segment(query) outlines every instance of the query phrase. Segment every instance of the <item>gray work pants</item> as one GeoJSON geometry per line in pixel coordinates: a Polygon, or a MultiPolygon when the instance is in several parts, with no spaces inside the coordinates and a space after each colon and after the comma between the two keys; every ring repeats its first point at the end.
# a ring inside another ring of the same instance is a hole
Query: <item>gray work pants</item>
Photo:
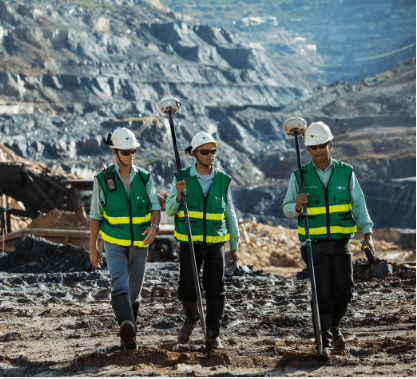
{"type": "Polygon", "coordinates": [[[112,292],[111,293],[112,297],[128,293],[132,303],[139,302],[141,301],[140,294],[144,278],[146,265],[146,259],[148,251],[148,247],[144,248],[136,247],[128,247],[112,244],[105,241],[104,244],[106,254],[107,264],[111,277],[112,292]]]}

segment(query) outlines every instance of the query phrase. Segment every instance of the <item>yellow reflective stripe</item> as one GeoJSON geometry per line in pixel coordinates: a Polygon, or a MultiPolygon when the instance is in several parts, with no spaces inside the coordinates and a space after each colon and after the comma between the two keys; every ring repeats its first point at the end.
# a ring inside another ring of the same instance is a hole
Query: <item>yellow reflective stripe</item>
{"type": "MultiPolygon", "coordinates": [[[[225,214],[218,214],[206,213],[206,220],[221,220],[225,219],[225,214]]],[[[204,212],[194,211],[188,211],[189,216],[190,218],[203,219],[204,215],[204,212]]],[[[184,212],[185,211],[179,211],[178,213],[178,217],[185,217],[184,212]]]]}
{"type": "MultiPolygon", "coordinates": [[[[310,235],[316,235],[327,234],[327,228],[325,227],[319,227],[317,228],[311,228],[309,229],[310,233],[310,235]]],[[[298,233],[304,235],[305,235],[305,228],[299,226],[298,229],[298,233]]]]}
{"type": "MultiPolygon", "coordinates": [[[[110,236],[106,234],[102,231],[100,229],[100,233],[103,240],[110,243],[117,245],[124,246],[130,246],[131,244],[131,240],[122,239],[118,239],[110,236]]],[[[143,247],[147,247],[150,245],[146,245],[142,242],[144,241],[134,241],[134,246],[143,247]]]]}
{"type": "MultiPolygon", "coordinates": [[[[194,218],[203,219],[203,212],[195,211],[188,211],[188,214],[190,218],[194,218]]],[[[178,213],[178,217],[185,217],[184,212],[185,211],[179,211],[178,213]]]]}
{"type": "Polygon", "coordinates": [[[330,213],[341,212],[346,212],[352,209],[352,205],[349,203],[350,204],[346,204],[334,205],[329,207],[329,211],[330,213]]]}
{"type": "MultiPolygon", "coordinates": [[[[181,234],[176,231],[174,231],[174,237],[181,241],[183,241],[188,242],[188,235],[186,234],[181,234]]],[[[192,240],[196,242],[202,242],[203,240],[203,235],[192,235],[192,240]]]]}
{"type": "Polygon", "coordinates": [[[151,220],[151,213],[148,213],[146,216],[142,217],[133,217],[132,220],[133,224],[141,224],[151,220]]]}
{"type": "Polygon", "coordinates": [[[228,235],[220,236],[206,236],[206,242],[211,243],[215,243],[224,242],[230,240],[230,234],[226,234],[228,235]]]}
{"type": "Polygon", "coordinates": [[[221,220],[225,219],[225,214],[221,213],[223,214],[215,214],[207,213],[206,215],[206,219],[209,220],[221,220]]]}
{"type": "Polygon", "coordinates": [[[307,214],[310,215],[326,214],[326,207],[309,207],[311,208],[307,208],[307,214]]]}
{"type": "MultiPolygon", "coordinates": [[[[230,234],[228,234],[224,236],[206,236],[206,242],[209,243],[215,243],[224,242],[230,240],[230,234]]],[[[184,234],[181,234],[176,231],[174,231],[174,237],[181,241],[188,242],[188,235],[184,234]]],[[[191,239],[195,242],[202,242],[203,240],[203,235],[193,235],[191,239]]]]}
{"type": "MultiPolygon", "coordinates": [[[[334,205],[329,207],[329,213],[344,212],[346,212],[352,209],[352,205],[350,204],[342,204],[340,205],[334,205]]],[[[307,210],[307,214],[310,215],[326,214],[326,207],[308,207],[307,210]]]]}
{"type": "MultiPolygon", "coordinates": [[[[355,225],[351,227],[331,226],[330,229],[330,233],[333,234],[349,234],[353,233],[357,231],[357,226],[355,225]]],[[[322,235],[327,234],[327,228],[325,227],[320,227],[318,228],[310,228],[310,235],[322,235]]],[[[299,226],[298,229],[298,233],[302,235],[305,235],[305,228],[299,226]]]]}
{"type": "Polygon", "coordinates": [[[353,233],[357,231],[357,226],[355,225],[351,227],[332,226],[330,228],[330,232],[333,234],[338,234],[336,233],[343,234],[348,234],[353,233]]]}
{"type": "MultiPolygon", "coordinates": [[[[123,224],[129,224],[130,222],[130,218],[128,217],[112,217],[107,215],[105,211],[104,210],[103,215],[106,218],[110,224],[118,224],[116,225],[123,224]]],[[[151,213],[148,213],[146,216],[142,217],[133,217],[132,219],[132,223],[135,224],[141,224],[151,220],[151,213]]]]}

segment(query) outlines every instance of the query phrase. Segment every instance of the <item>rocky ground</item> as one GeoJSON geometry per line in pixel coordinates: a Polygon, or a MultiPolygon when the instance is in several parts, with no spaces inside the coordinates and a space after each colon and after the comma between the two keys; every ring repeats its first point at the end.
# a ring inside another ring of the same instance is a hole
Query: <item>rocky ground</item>
{"type": "Polygon", "coordinates": [[[70,246],[61,246],[26,237],[18,241],[15,251],[0,257],[0,342],[0,372],[2,376],[271,376],[416,376],[415,269],[405,264],[391,264],[386,261],[379,262],[387,271],[378,273],[363,260],[357,260],[354,266],[356,289],[353,301],[342,324],[342,330],[347,342],[347,350],[330,352],[328,361],[317,360],[313,354],[313,334],[310,312],[309,281],[303,271],[287,278],[260,270],[253,270],[252,266],[243,266],[240,275],[227,280],[227,304],[222,326],[223,350],[208,352],[204,350],[203,335],[197,328],[189,345],[176,344],[176,334],[183,320],[176,292],[179,270],[178,263],[148,263],[138,321],[138,350],[125,352],[119,349],[116,324],[110,305],[110,278],[105,266],[100,270],[93,268],[89,262],[87,251],[70,246]]]}

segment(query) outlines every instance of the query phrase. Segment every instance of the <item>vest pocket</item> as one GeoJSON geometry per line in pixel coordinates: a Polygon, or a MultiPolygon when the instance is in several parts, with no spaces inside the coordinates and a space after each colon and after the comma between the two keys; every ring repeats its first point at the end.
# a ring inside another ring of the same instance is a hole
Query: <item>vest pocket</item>
{"type": "Polygon", "coordinates": [[[222,212],[223,214],[226,209],[226,204],[222,197],[221,199],[217,200],[213,200],[211,203],[211,208],[214,210],[222,210],[222,212]]]}
{"type": "Polygon", "coordinates": [[[107,224],[111,227],[114,228],[123,229],[124,227],[125,226],[121,225],[107,224]]]}
{"type": "Polygon", "coordinates": [[[350,204],[351,200],[350,194],[345,192],[341,192],[343,193],[335,193],[334,195],[335,203],[338,204],[350,204]]]}
{"type": "MultiPolygon", "coordinates": [[[[197,221],[195,220],[190,220],[190,224],[196,224],[197,221]]],[[[184,220],[178,220],[178,222],[183,223],[187,222],[184,220]]]]}
{"type": "Polygon", "coordinates": [[[341,226],[346,226],[344,227],[351,226],[355,223],[351,212],[346,212],[348,213],[338,214],[339,218],[339,222],[341,226]]]}
{"type": "Polygon", "coordinates": [[[109,211],[123,211],[127,208],[126,205],[127,201],[125,201],[121,199],[113,200],[115,199],[109,199],[109,201],[107,203],[105,208],[109,211]]]}
{"type": "Polygon", "coordinates": [[[145,229],[150,226],[151,226],[151,222],[146,222],[148,223],[138,225],[136,226],[140,229],[143,229],[141,228],[145,229]]]}

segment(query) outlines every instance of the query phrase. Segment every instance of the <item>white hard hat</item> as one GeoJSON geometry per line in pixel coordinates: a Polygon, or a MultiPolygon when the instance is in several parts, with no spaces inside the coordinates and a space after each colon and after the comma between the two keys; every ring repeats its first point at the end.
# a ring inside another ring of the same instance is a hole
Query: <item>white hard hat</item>
{"type": "Polygon", "coordinates": [[[333,139],[333,136],[328,126],[320,121],[311,124],[307,129],[305,136],[305,145],[308,146],[320,145],[325,143],[333,139]]]}
{"type": "Polygon", "coordinates": [[[209,134],[205,132],[198,132],[194,137],[191,142],[191,146],[192,148],[191,153],[198,147],[207,143],[214,143],[217,147],[218,142],[214,140],[214,138],[209,134]]]}
{"type": "Polygon", "coordinates": [[[117,128],[113,133],[111,137],[112,146],[111,144],[109,148],[116,149],[120,149],[122,150],[127,149],[131,149],[136,148],[141,145],[137,142],[137,141],[135,136],[133,132],[128,129],[123,127],[124,128],[117,128]]]}

